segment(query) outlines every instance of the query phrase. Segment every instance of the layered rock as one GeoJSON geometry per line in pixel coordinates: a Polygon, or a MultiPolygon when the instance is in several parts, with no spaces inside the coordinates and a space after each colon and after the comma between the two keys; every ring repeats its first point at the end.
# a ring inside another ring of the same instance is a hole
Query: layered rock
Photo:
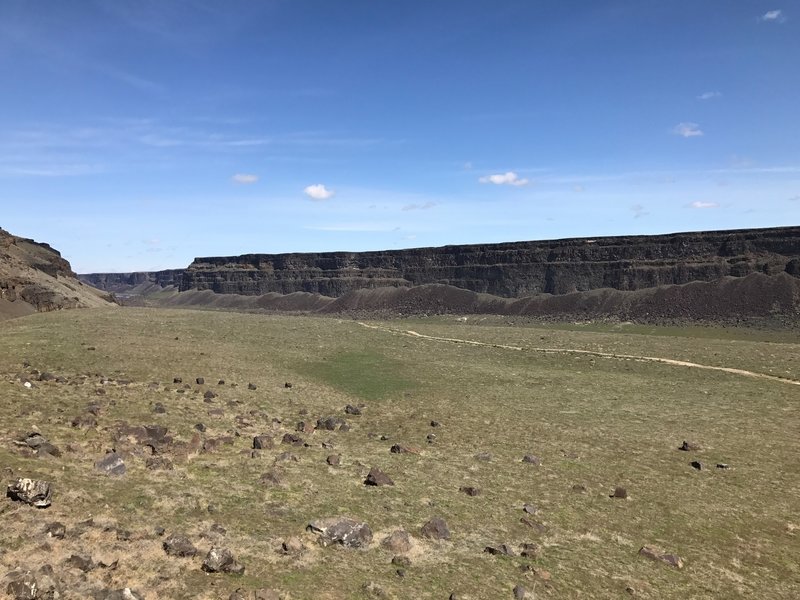
{"type": "Polygon", "coordinates": [[[59,252],[47,244],[12,235],[4,230],[0,229],[0,318],[11,316],[21,316],[30,312],[55,310],[67,308],[113,306],[112,298],[100,293],[95,289],[85,285],[78,280],[70,265],[59,252]]]}
{"type": "Polygon", "coordinates": [[[385,287],[411,287],[435,282],[503,297],[522,297],[541,293],[560,294],[604,288],[634,290],[695,281],[713,281],[725,276],[742,277],[755,273],[774,274],[785,272],[797,276],[800,259],[800,227],[685,233],[664,235],[569,239],[366,252],[339,252],[283,254],[250,254],[233,257],[198,257],[182,274],[179,290],[210,290],[219,294],[261,295],[273,292],[281,293],[308,292],[337,297],[359,289],[385,287]]]}

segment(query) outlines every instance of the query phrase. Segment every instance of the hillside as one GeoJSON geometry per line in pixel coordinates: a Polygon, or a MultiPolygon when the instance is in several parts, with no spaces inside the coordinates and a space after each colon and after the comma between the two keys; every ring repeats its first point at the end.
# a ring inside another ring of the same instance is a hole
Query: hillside
{"type": "Polygon", "coordinates": [[[110,296],[80,282],[67,260],[61,257],[60,253],[47,244],[28,239],[17,237],[0,228],[0,319],[17,317],[32,313],[72,308],[114,306],[110,296]]]}

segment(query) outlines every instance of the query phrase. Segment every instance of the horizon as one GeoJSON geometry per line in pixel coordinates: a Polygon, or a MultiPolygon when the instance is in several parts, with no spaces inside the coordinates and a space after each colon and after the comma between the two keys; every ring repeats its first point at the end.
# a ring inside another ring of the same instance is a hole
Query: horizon
{"type": "Polygon", "coordinates": [[[800,79],[789,76],[800,53],[800,11],[790,2],[628,2],[545,2],[472,0],[456,3],[354,1],[345,6],[317,0],[215,3],[204,0],[31,5],[21,0],[0,4],[0,74],[13,84],[0,100],[0,223],[12,234],[51,244],[81,273],[143,272],[185,268],[196,257],[327,252],[356,252],[618,236],[635,236],[796,226],[800,221],[800,123],[794,106],[800,94],[800,79]]]}

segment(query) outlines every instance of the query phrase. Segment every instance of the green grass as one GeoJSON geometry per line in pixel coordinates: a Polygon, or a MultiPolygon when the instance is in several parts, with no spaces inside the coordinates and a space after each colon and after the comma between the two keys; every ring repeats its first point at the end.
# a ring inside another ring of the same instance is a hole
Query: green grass
{"type": "MultiPolygon", "coordinates": [[[[684,367],[562,353],[546,354],[536,348],[584,349],[679,359],[798,377],[800,346],[780,333],[772,340],[743,334],[727,340],[698,332],[583,330],[424,318],[377,325],[432,335],[524,347],[523,352],[413,338],[336,319],[133,308],[41,314],[0,323],[0,439],[0,463],[9,479],[26,474],[54,481],[54,506],[43,512],[6,503],[7,526],[0,531],[0,563],[7,570],[30,565],[41,538],[34,535],[47,521],[62,520],[70,529],[89,516],[133,531],[135,541],[121,542],[105,530],[50,543],[49,560],[61,574],[60,560],[73,552],[118,553],[122,561],[112,580],[163,598],[226,598],[236,587],[275,587],[297,598],[363,598],[365,582],[376,582],[393,598],[445,598],[454,591],[467,598],[510,598],[516,583],[535,590],[536,598],[620,598],[629,585],[639,598],[796,598],[800,587],[798,498],[800,494],[800,387],[684,367]],[[213,454],[174,455],[174,471],[147,471],[141,449],[127,448],[128,475],[118,480],[97,475],[91,466],[113,443],[113,433],[122,421],[134,424],[164,423],[179,443],[191,443],[197,421],[208,426],[204,438],[234,435],[234,443],[213,454]],[[204,552],[216,540],[231,548],[248,569],[244,578],[203,575],[199,559],[168,559],[151,530],[157,525],[187,533],[204,552]],[[340,514],[366,520],[377,534],[366,552],[319,547],[304,529],[311,519],[340,514]],[[254,434],[293,432],[297,423],[331,415],[346,417],[353,430],[302,434],[309,447],[277,446],[252,459],[248,451],[254,434]],[[398,527],[418,538],[410,568],[401,579],[379,539],[398,527]],[[53,460],[23,456],[11,440],[36,427],[67,452],[53,460]],[[543,545],[543,556],[533,563],[519,557],[495,557],[481,552],[487,544],[532,542],[543,545]],[[37,383],[30,391],[19,384],[24,359],[34,368],[67,376],[74,384],[37,383]],[[433,515],[444,516],[454,535],[448,543],[419,540],[418,527],[433,515]],[[687,566],[681,571],[636,556],[644,543],[681,555],[687,566]],[[97,430],[77,430],[68,423],[96,400],[103,404],[97,430]],[[523,502],[535,503],[548,532],[538,533],[520,523],[523,502]],[[368,488],[361,484],[370,466],[380,466],[395,482],[395,487],[368,488]],[[309,546],[302,558],[277,553],[283,539],[299,535],[309,546]],[[274,488],[259,483],[262,472],[279,470],[284,485],[274,488]],[[691,455],[675,449],[685,439],[701,442],[703,451],[691,455]],[[632,499],[619,502],[608,497],[615,485],[626,485],[632,499]],[[394,442],[416,447],[420,454],[390,454],[394,442]],[[131,385],[99,384],[100,375],[131,379],[131,385]],[[344,415],[345,404],[367,404],[362,416],[344,415]],[[529,565],[551,573],[549,582],[520,568],[529,565]],[[342,466],[331,469],[324,460],[331,453],[342,454],[342,466]],[[543,458],[540,468],[520,462],[527,452],[543,458]],[[285,450],[297,455],[299,462],[273,462],[285,450]],[[192,385],[184,394],[176,394],[175,376],[192,385]],[[458,492],[466,484],[482,489],[476,498],[458,492]],[[709,467],[698,473],[687,464],[696,457],[709,467]],[[206,388],[220,394],[211,404],[202,400],[206,388]],[[209,529],[214,522],[228,530],[220,539],[209,529]],[[164,416],[151,411],[157,401],[168,407],[164,416]],[[491,452],[490,463],[474,459],[477,452],[491,452]],[[574,484],[586,485],[586,495],[571,491],[574,484]],[[716,462],[730,463],[730,471],[715,470],[716,462]],[[222,417],[209,416],[209,409],[223,409],[222,417]]],[[[91,572],[85,584],[64,575],[74,585],[102,584],[103,573],[91,572]]]]}

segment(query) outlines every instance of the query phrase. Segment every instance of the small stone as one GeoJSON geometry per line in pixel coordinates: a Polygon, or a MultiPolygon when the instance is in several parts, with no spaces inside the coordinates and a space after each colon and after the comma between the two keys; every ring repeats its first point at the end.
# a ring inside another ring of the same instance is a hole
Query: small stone
{"type": "Polygon", "coordinates": [[[538,511],[538,507],[527,503],[523,505],[522,510],[526,513],[532,515],[536,514],[538,511]]]}
{"type": "Polygon", "coordinates": [[[424,524],[421,529],[421,536],[431,539],[440,539],[448,540],[452,536],[445,520],[438,517],[434,517],[424,524]]]}
{"type": "Polygon", "coordinates": [[[513,592],[515,600],[526,600],[528,596],[527,590],[521,585],[517,585],[513,588],[513,592]]]}
{"type": "Polygon", "coordinates": [[[540,466],[541,464],[541,460],[539,457],[532,455],[525,455],[522,460],[522,462],[534,465],[535,466],[540,466]]]}
{"type": "Polygon", "coordinates": [[[71,425],[73,428],[88,429],[93,428],[97,426],[97,420],[94,415],[88,414],[89,413],[77,416],[71,421],[71,425]]]}
{"type": "Polygon", "coordinates": [[[175,377],[173,380],[173,384],[181,384],[182,382],[182,378],[180,377],[175,377]]]}
{"type": "Polygon", "coordinates": [[[274,441],[272,436],[265,434],[261,434],[253,438],[253,449],[271,449],[274,445],[274,441]]]}
{"type": "Polygon", "coordinates": [[[682,451],[698,451],[702,449],[700,445],[696,443],[688,441],[683,441],[682,445],[678,449],[682,451]]]}
{"type": "Polygon", "coordinates": [[[147,469],[152,470],[173,470],[174,466],[171,460],[165,456],[155,456],[147,458],[145,465],[147,469]]]}
{"type": "Polygon", "coordinates": [[[628,499],[628,494],[626,488],[620,486],[616,486],[614,490],[610,497],[617,499],[628,499]]]}
{"type": "Polygon", "coordinates": [[[407,568],[411,566],[411,559],[407,556],[402,556],[398,555],[392,557],[391,563],[396,566],[407,568]]]}
{"type": "Polygon", "coordinates": [[[585,485],[581,484],[576,484],[572,486],[572,491],[576,493],[583,494],[587,493],[587,489],[585,485]]]}
{"type": "Polygon", "coordinates": [[[122,458],[115,452],[109,452],[106,456],[95,463],[95,469],[107,475],[114,476],[123,476],[126,472],[126,467],[122,458]]]}
{"type": "Polygon", "coordinates": [[[162,403],[158,402],[154,404],[153,412],[159,414],[164,414],[167,412],[166,409],[162,403]]]}
{"type": "Polygon", "coordinates": [[[319,542],[323,547],[336,543],[348,548],[359,548],[366,547],[371,543],[373,535],[369,526],[365,523],[346,517],[334,517],[310,522],[306,530],[320,534],[319,542]]]}
{"type": "Polygon", "coordinates": [[[684,564],[682,560],[677,555],[665,553],[651,546],[643,546],[639,551],[639,555],[648,558],[652,560],[664,562],[675,568],[679,569],[683,568],[684,564]]]}
{"type": "Polygon", "coordinates": [[[492,454],[488,452],[481,452],[476,454],[475,454],[474,458],[477,460],[481,461],[488,462],[492,460],[492,454]]]}
{"type": "Polygon", "coordinates": [[[329,431],[333,431],[346,425],[346,421],[339,417],[334,416],[330,416],[330,417],[318,419],[316,425],[317,429],[324,429],[329,431]]]}
{"type": "Polygon", "coordinates": [[[202,570],[211,573],[223,572],[224,573],[243,574],[245,570],[244,566],[236,562],[232,554],[228,549],[217,547],[212,547],[208,553],[202,564],[202,570]]]}
{"type": "Polygon", "coordinates": [[[329,455],[326,459],[327,464],[331,466],[339,466],[340,464],[341,459],[341,455],[337,454],[331,454],[333,455],[329,455]]]}
{"type": "Polygon", "coordinates": [[[284,388],[289,389],[291,389],[293,386],[294,385],[290,382],[285,382],[284,384],[284,388]]]}
{"type": "Polygon", "coordinates": [[[257,388],[257,386],[256,385],[252,383],[248,383],[248,390],[256,390],[257,388]]]}
{"type": "Polygon", "coordinates": [[[88,572],[94,570],[97,566],[92,560],[90,556],[84,555],[73,554],[64,562],[67,566],[78,569],[84,572],[88,572]]]}
{"type": "Polygon", "coordinates": [[[173,533],[163,541],[162,546],[166,554],[171,556],[186,557],[194,557],[197,553],[197,549],[191,542],[187,536],[173,533]]]}
{"type": "Polygon", "coordinates": [[[727,463],[717,463],[716,466],[717,470],[718,469],[726,470],[731,468],[730,467],[727,463]]]}
{"type": "Polygon", "coordinates": [[[216,398],[217,398],[218,395],[212,391],[208,390],[204,393],[203,397],[205,401],[210,401],[216,398]]]}
{"type": "Polygon", "coordinates": [[[201,432],[205,432],[206,430],[206,426],[202,423],[198,423],[194,425],[194,429],[201,432]]]}
{"type": "Polygon", "coordinates": [[[402,554],[408,552],[411,548],[411,537],[405,530],[396,530],[386,537],[381,542],[381,546],[395,554],[402,554]]]}
{"type": "Polygon", "coordinates": [[[218,385],[222,386],[225,385],[225,381],[224,379],[220,379],[218,382],[218,385]]]}
{"type": "Polygon", "coordinates": [[[376,467],[372,467],[364,482],[365,485],[370,486],[394,486],[394,482],[384,473],[376,467]]]}
{"type": "Polygon", "coordinates": [[[536,559],[540,556],[541,552],[541,548],[538,544],[534,543],[521,543],[521,549],[520,556],[532,559],[536,559]]]}
{"type": "Polygon", "coordinates": [[[689,463],[691,467],[697,470],[702,470],[703,466],[701,462],[699,461],[693,461],[689,463]]]}
{"type": "Polygon", "coordinates": [[[50,482],[25,478],[19,478],[13,483],[8,485],[7,490],[7,497],[39,508],[45,508],[51,505],[51,486],[50,482]]]}
{"type": "Polygon", "coordinates": [[[13,578],[9,583],[6,589],[8,595],[15,600],[36,600],[40,598],[39,593],[39,584],[32,572],[28,571],[23,573],[13,573],[13,578]]]}
{"type": "Polygon", "coordinates": [[[431,434],[427,434],[426,439],[427,443],[429,444],[433,444],[435,443],[437,438],[436,434],[430,433],[431,434]]]}
{"type": "Polygon", "coordinates": [[[203,385],[205,382],[203,377],[197,377],[196,380],[196,384],[199,385],[203,385]]]}
{"type": "Polygon", "coordinates": [[[292,554],[294,555],[302,553],[305,549],[305,545],[302,540],[298,537],[291,537],[282,542],[282,552],[285,554],[292,554]]]}
{"type": "Polygon", "coordinates": [[[395,444],[391,446],[390,451],[391,453],[400,454],[406,453],[419,454],[419,450],[406,446],[404,446],[399,444],[395,444]]]}
{"type": "Polygon", "coordinates": [[[484,548],[484,552],[494,555],[511,556],[515,556],[514,552],[510,546],[506,544],[501,544],[497,546],[487,546],[484,548]]]}
{"type": "Polygon", "coordinates": [[[51,538],[60,539],[64,539],[66,532],[66,528],[64,524],[60,522],[52,522],[46,526],[45,531],[46,535],[51,538]]]}
{"type": "Polygon", "coordinates": [[[479,488],[474,487],[470,486],[463,486],[459,488],[459,491],[464,493],[467,495],[472,497],[480,495],[481,492],[479,488]]]}
{"type": "Polygon", "coordinates": [[[345,408],[345,413],[351,415],[355,415],[357,416],[362,414],[361,410],[359,407],[353,406],[348,404],[345,408]]]}
{"type": "Polygon", "coordinates": [[[286,433],[282,439],[282,443],[297,446],[303,446],[304,442],[303,438],[295,434],[290,433],[286,433]]]}
{"type": "Polygon", "coordinates": [[[433,420],[430,422],[430,426],[435,428],[441,426],[441,424],[439,421],[433,420]]]}

